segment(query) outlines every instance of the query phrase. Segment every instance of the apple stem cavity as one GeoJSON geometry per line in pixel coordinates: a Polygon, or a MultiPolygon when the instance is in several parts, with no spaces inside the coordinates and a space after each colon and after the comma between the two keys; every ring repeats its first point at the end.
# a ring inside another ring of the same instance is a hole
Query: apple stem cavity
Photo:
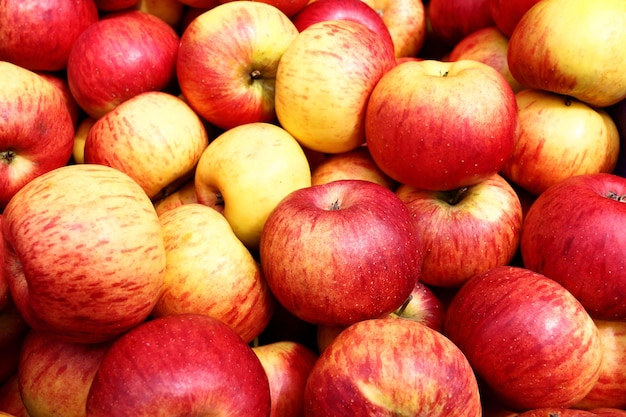
{"type": "Polygon", "coordinates": [[[606,196],[607,197],[614,200],[618,202],[626,202],[626,195],[620,195],[617,193],[613,191],[609,191],[606,196]]]}
{"type": "Polygon", "coordinates": [[[10,165],[17,155],[17,153],[11,150],[7,150],[9,151],[4,151],[0,152],[0,161],[8,165],[10,165]]]}
{"type": "Polygon", "coordinates": [[[462,187],[455,190],[451,191],[450,191],[448,200],[446,201],[451,205],[455,205],[461,200],[468,189],[468,187],[462,187]]]}

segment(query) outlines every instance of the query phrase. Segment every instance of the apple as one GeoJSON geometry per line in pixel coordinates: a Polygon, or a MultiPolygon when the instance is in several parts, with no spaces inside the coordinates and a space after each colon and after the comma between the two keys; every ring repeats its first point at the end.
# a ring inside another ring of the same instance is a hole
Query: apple
{"type": "Polygon", "coordinates": [[[178,29],[182,21],[185,10],[184,4],[179,0],[139,0],[133,7],[135,10],[139,10],[151,14],[160,18],[176,30],[178,29]]]}
{"type": "Polygon", "coordinates": [[[152,312],[153,318],[188,313],[205,314],[219,319],[230,327],[246,342],[250,342],[262,332],[270,320],[273,310],[274,300],[268,288],[259,265],[250,252],[237,237],[225,217],[211,208],[201,204],[192,203],[179,206],[164,213],[159,217],[163,231],[167,260],[164,282],[159,298],[152,312]]]}
{"type": "Polygon", "coordinates": [[[80,164],[85,163],[84,151],[87,138],[89,131],[98,119],[86,116],[78,123],[75,130],[74,137],[72,153],[72,158],[71,162],[76,164],[80,164]]]}
{"type": "Polygon", "coordinates": [[[596,325],[584,308],[565,288],[550,278],[522,267],[500,266],[472,277],[460,288],[449,304],[444,325],[444,334],[462,350],[473,369],[505,407],[522,410],[550,407],[571,407],[585,397],[599,378],[603,354],[602,342],[596,325]]]}
{"type": "Polygon", "coordinates": [[[0,60],[9,62],[33,71],[60,71],[66,68],[70,51],[74,43],[81,33],[98,20],[98,11],[93,0],[79,0],[75,1],[55,0],[0,0],[0,60]]]}
{"type": "Polygon", "coordinates": [[[603,172],[612,172],[617,162],[620,146],[620,136],[613,120],[607,112],[570,97],[537,89],[524,89],[516,94],[518,109],[518,126],[513,154],[501,170],[502,175],[535,195],[539,195],[552,185],[572,176],[603,172]]]}
{"type": "Polygon", "coordinates": [[[5,207],[16,192],[33,179],[49,171],[67,164],[71,157],[74,133],[74,126],[66,103],[58,88],[38,74],[12,63],[0,61],[0,114],[4,115],[4,121],[0,126],[0,210],[5,207]]]}
{"type": "Polygon", "coordinates": [[[127,10],[108,15],[90,26],[76,39],[68,57],[67,78],[70,90],[80,107],[90,116],[97,119],[128,99],[140,93],[148,91],[161,91],[167,88],[175,79],[176,58],[179,44],[179,37],[172,27],[156,16],[137,10],[127,10]]]}
{"type": "Polygon", "coordinates": [[[163,195],[163,190],[168,186],[178,181],[189,179],[209,141],[208,135],[200,118],[183,100],[171,94],[158,91],[149,91],[137,95],[125,101],[97,120],[89,130],[85,141],[84,158],[86,163],[106,165],[117,169],[125,173],[138,183],[149,197],[153,199],[163,195]]]}
{"type": "MultiPolygon", "coordinates": [[[[304,8],[308,4],[310,0],[255,0],[272,6],[279,10],[286,15],[290,19],[304,8]]],[[[229,2],[236,1],[240,0],[218,0],[219,3],[222,4],[229,2]]]]}
{"type": "Polygon", "coordinates": [[[243,124],[257,122],[272,122],[276,120],[274,99],[275,80],[278,63],[286,49],[298,33],[293,23],[285,14],[275,7],[262,2],[242,1],[233,1],[216,6],[201,14],[188,24],[182,35],[176,65],[178,83],[185,98],[191,107],[207,121],[225,130],[243,124]]]}
{"type": "Polygon", "coordinates": [[[306,346],[298,342],[285,340],[266,344],[253,346],[252,349],[259,359],[268,377],[271,397],[271,406],[270,417],[301,417],[305,416],[304,403],[304,391],[307,379],[318,357],[316,353],[306,346]]]}
{"type": "Polygon", "coordinates": [[[265,417],[270,415],[270,390],[268,378],[260,361],[252,349],[229,327],[217,319],[204,315],[184,314],[160,318],[145,322],[115,340],[103,358],[94,378],[87,398],[86,413],[87,417],[146,416],[159,417],[181,415],[205,415],[265,417]]]}
{"type": "Polygon", "coordinates": [[[261,235],[259,248],[261,266],[269,286],[279,302],[302,320],[319,325],[333,325],[346,326],[357,321],[389,314],[401,306],[411,293],[419,277],[422,261],[422,243],[412,224],[408,209],[391,190],[373,182],[361,180],[340,180],[300,189],[292,192],[280,201],[268,217],[261,235]]]}
{"type": "Polygon", "coordinates": [[[452,342],[440,333],[416,321],[379,318],[355,323],[343,330],[320,355],[309,375],[304,396],[307,417],[372,415],[420,415],[453,417],[458,416],[481,417],[481,407],[477,381],[465,356],[452,342]]]}
{"type": "Polygon", "coordinates": [[[114,12],[125,11],[132,8],[138,4],[139,0],[94,0],[99,10],[106,13],[109,12],[114,12]]]}
{"type": "Polygon", "coordinates": [[[18,384],[18,375],[15,373],[0,385],[0,410],[12,417],[30,417],[24,405],[20,395],[18,384]]]}
{"type": "Polygon", "coordinates": [[[574,295],[594,318],[606,320],[626,320],[626,257],[626,243],[621,237],[620,231],[626,219],[626,207],[623,203],[626,192],[626,179],[612,174],[599,173],[570,177],[552,186],[537,198],[526,215],[522,232],[520,247],[524,266],[549,277],[558,282],[574,295]]]}
{"type": "Polygon", "coordinates": [[[576,409],[572,409],[556,407],[544,407],[525,411],[516,415],[518,417],[594,417],[597,415],[588,411],[576,409]]]}
{"type": "Polygon", "coordinates": [[[80,107],[72,95],[66,77],[62,73],[54,72],[55,73],[40,71],[34,71],[40,76],[50,82],[58,88],[67,106],[74,126],[78,125],[79,118],[82,116],[80,107]]]}
{"type": "Polygon", "coordinates": [[[389,47],[394,48],[394,44],[388,27],[379,13],[363,0],[315,0],[308,3],[302,10],[291,18],[299,33],[309,26],[320,21],[344,19],[362,23],[381,36],[383,40],[388,43],[389,47]]]}
{"type": "Polygon", "coordinates": [[[311,185],[318,185],[337,180],[344,179],[358,179],[371,181],[391,189],[395,189],[398,184],[387,175],[378,167],[369,153],[369,149],[365,146],[361,146],[352,150],[336,154],[332,154],[328,156],[313,169],[311,173],[311,185]]]}
{"type": "Polygon", "coordinates": [[[510,37],[522,16],[535,4],[540,0],[517,0],[513,1],[507,0],[488,0],[488,6],[493,20],[500,31],[508,38],[510,37]]]}
{"type": "Polygon", "coordinates": [[[477,184],[450,191],[432,191],[419,189],[403,184],[396,190],[396,194],[408,206],[415,227],[422,239],[425,248],[420,281],[429,285],[443,287],[459,287],[475,274],[482,273],[494,267],[510,264],[518,249],[523,220],[522,206],[517,194],[508,182],[497,173],[477,184]]]}
{"type": "Polygon", "coordinates": [[[466,36],[480,29],[495,25],[489,6],[489,0],[430,0],[428,11],[429,20],[433,33],[437,38],[451,46],[455,45],[466,36]]]}
{"type": "Polygon", "coordinates": [[[20,357],[18,376],[18,386],[23,403],[30,416],[85,416],[86,399],[91,383],[103,357],[109,347],[110,343],[95,344],[80,344],[63,342],[48,334],[32,330],[25,336],[20,357]]]}
{"type": "Polygon", "coordinates": [[[476,184],[497,173],[508,160],[513,152],[517,119],[517,108],[514,94],[509,84],[499,72],[489,65],[471,60],[448,62],[433,60],[414,60],[401,63],[383,75],[371,94],[365,114],[365,134],[370,153],[380,169],[396,181],[416,188],[440,191],[446,191],[476,184]]]}
{"type": "Polygon", "coordinates": [[[198,202],[210,206],[223,205],[223,213],[238,238],[251,250],[257,250],[262,230],[268,216],[281,199],[292,191],[310,186],[311,174],[307,158],[298,142],[286,131],[281,127],[273,124],[258,122],[241,125],[227,130],[212,141],[202,154],[196,168],[194,181],[198,202]]]}
{"type": "Polygon", "coordinates": [[[626,99],[623,100],[608,108],[606,110],[612,118],[617,128],[620,138],[620,149],[616,165],[613,171],[614,174],[626,177],[626,99]]]}
{"type": "Polygon", "coordinates": [[[589,2],[585,0],[547,0],[536,3],[523,15],[509,39],[508,60],[512,75],[525,87],[541,89],[573,97],[594,107],[606,107],[626,98],[626,79],[618,68],[626,64],[626,50],[622,47],[626,42],[626,2],[619,0],[604,0],[597,2],[589,2]]]}
{"type": "MultiPolygon", "coordinates": [[[[198,203],[198,201],[195,189],[195,179],[191,178],[178,189],[163,197],[154,201],[155,212],[160,216],[164,213],[181,205],[191,203],[198,203]]],[[[218,206],[215,206],[214,209],[220,211],[218,206]]]]}
{"type": "Polygon", "coordinates": [[[626,415],[626,410],[607,407],[602,407],[600,408],[595,408],[588,411],[592,413],[596,416],[607,417],[625,417],[626,415]]]}
{"type": "Polygon", "coordinates": [[[472,59],[486,64],[491,66],[500,72],[508,82],[515,94],[524,88],[511,74],[507,61],[508,39],[496,26],[489,26],[477,30],[467,35],[456,43],[446,59],[451,61],[455,61],[467,59],[472,59]]]}
{"type": "Polygon", "coordinates": [[[365,140],[364,122],[366,105],[372,90],[382,75],[395,66],[394,53],[378,34],[363,24],[350,20],[326,20],[310,25],[296,36],[285,51],[278,65],[276,76],[275,108],[279,123],[306,148],[326,153],[340,153],[354,149],[363,144],[365,140]]]}
{"type": "Polygon", "coordinates": [[[113,168],[92,164],[77,164],[58,168],[34,179],[21,189],[11,200],[3,213],[2,230],[5,241],[4,255],[4,272],[9,280],[12,296],[17,310],[31,328],[54,335],[67,342],[96,343],[115,338],[145,320],[156,303],[162,285],[166,262],[166,256],[161,228],[152,203],[140,186],[125,174],[113,168]]]}

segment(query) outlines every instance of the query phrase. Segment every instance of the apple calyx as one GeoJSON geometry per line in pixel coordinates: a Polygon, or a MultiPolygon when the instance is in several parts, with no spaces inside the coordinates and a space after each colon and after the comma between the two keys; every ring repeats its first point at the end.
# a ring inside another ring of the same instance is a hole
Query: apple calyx
{"type": "Polygon", "coordinates": [[[6,150],[8,151],[4,151],[0,152],[0,161],[5,164],[10,165],[15,158],[17,157],[17,153],[16,152],[11,150],[6,150]]]}
{"type": "Polygon", "coordinates": [[[456,205],[463,197],[468,190],[468,186],[464,186],[455,190],[452,190],[446,193],[446,201],[451,205],[456,205]]]}
{"type": "Polygon", "coordinates": [[[626,194],[622,194],[622,195],[619,194],[614,191],[608,191],[606,195],[607,198],[614,200],[618,202],[626,202],[626,194]]]}
{"type": "Polygon", "coordinates": [[[339,200],[334,200],[329,206],[327,210],[332,211],[336,210],[340,210],[341,208],[341,202],[340,204],[339,200]]]}

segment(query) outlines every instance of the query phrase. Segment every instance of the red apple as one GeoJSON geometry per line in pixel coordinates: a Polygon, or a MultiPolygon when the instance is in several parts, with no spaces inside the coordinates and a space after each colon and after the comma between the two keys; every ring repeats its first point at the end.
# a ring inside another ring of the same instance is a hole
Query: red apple
{"type": "Polygon", "coordinates": [[[129,9],[133,7],[137,4],[139,0],[94,0],[99,10],[106,12],[114,12],[123,11],[129,9]]]}
{"type": "Polygon", "coordinates": [[[440,333],[415,321],[382,318],[362,321],[351,325],[340,333],[319,357],[310,374],[305,390],[306,417],[349,416],[385,416],[398,415],[409,416],[454,417],[458,416],[477,417],[482,415],[477,382],[472,369],[461,350],[440,333]]]}
{"type": "Polygon", "coordinates": [[[583,410],[563,408],[557,407],[546,407],[526,411],[516,415],[518,417],[592,417],[597,416],[593,413],[588,411],[583,410]]]}
{"type": "Polygon", "coordinates": [[[4,239],[4,269],[11,287],[11,293],[18,311],[32,329],[56,335],[66,342],[100,342],[114,338],[145,320],[155,305],[162,286],[166,263],[166,256],[161,228],[152,203],[140,186],[129,177],[116,169],[96,164],[80,164],[61,167],[35,178],[20,190],[9,203],[4,211],[2,223],[4,239]]]}
{"type": "Polygon", "coordinates": [[[445,317],[445,307],[441,299],[434,293],[432,289],[422,282],[418,281],[415,287],[405,302],[398,309],[391,313],[391,317],[416,321],[439,332],[443,331],[443,324],[445,317]]]}
{"type": "Polygon", "coordinates": [[[158,91],[166,89],[175,78],[176,59],[179,42],[179,37],[172,27],[156,16],[137,10],[132,10],[107,15],[84,31],[75,42],[69,55],[67,67],[67,78],[70,89],[77,102],[88,115],[96,119],[102,116],[124,101],[140,93],[148,91],[158,91]]]}
{"type": "Polygon", "coordinates": [[[537,198],[527,213],[524,223],[520,245],[524,266],[549,277],[558,282],[577,298],[594,318],[608,320],[626,320],[626,244],[620,232],[626,225],[626,206],[624,202],[626,191],[626,178],[610,174],[590,174],[570,177],[552,186],[537,198]]]}
{"type": "Polygon", "coordinates": [[[98,20],[98,11],[93,0],[79,0],[75,1],[57,0],[0,0],[0,60],[10,62],[32,71],[58,71],[66,68],[70,51],[74,43],[81,33],[98,20]]]}
{"type": "Polygon", "coordinates": [[[253,122],[273,122],[276,118],[274,104],[274,90],[277,65],[284,51],[298,33],[297,29],[285,14],[275,7],[261,2],[233,1],[209,9],[189,23],[182,35],[177,60],[177,71],[178,83],[187,102],[207,121],[223,129],[253,122]]]}
{"type": "MultiPolygon", "coordinates": [[[[272,6],[276,8],[286,15],[287,17],[291,18],[304,8],[309,2],[309,0],[255,0],[272,6]]],[[[219,3],[222,4],[232,1],[239,1],[237,0],[218,0],[219,3]]]]}
{"type": "Polygon", "coordinates": [[[365,133],[368,147],[373,158],[381,170],[398,182],[418,188],[440,191],[451,190],[476,184],[498,172],[510,157],[513,151],[517,121],[517,108],[514,94],[509,84],[498,71],[486,64],[470,60],[451,62],[428,60],[421,61],[416,60],[400,63],[381,77],[370,96],[365,116],[365,133]]]}
{"type": "Polygon", "coordinates": [[[71,158],[74,134],[73,122],[66,103],[58,88],[48,81],[35,73],[14,64],[0,61],[0,112],[5,120],[0,126],[0,210],[4,207],[17,191],[33,179],[49,171],[67,164],[71,158]]]}
{"type": "Polygon", "coordinates": [[[389,30],[379,13],[363,0],[315,0],[311,2],[292,18],[293,23],[300,32],[309,26],[313,24],[321,21],[343,19],[350,20],[364,24],[379,35],[389,46],[393,51],[394,45],[389,30]]]}
{"type": "Polygon", "coordinates": [[[82,116],[80,107],[72,95],[65,75],[61,73],[55,72],[53,73],[49,72],[37,71],[36,73],[57,87],[65,101],[74,126],[76,127],[80,118],[82,116]]]}
{"type": "Polygon", "coordinates": [[[421,237],[425,248],[420,281],[430,285],[444,287],[459,287],[475,274],[482,273],[494,267],[509,264],[517,252],[522,228],[522,207],[518,195],[508,182],[497,173],[475,185],[450,191],[427,191],[401,184],[395,193],[407,205],[412,216],[415,227],[421,237]]]}
{"type": "Polygon", "coordinates": [[[429,19],[434,35],[439,39],[451,46],[455,45],[462,39],[477,30],[495,25],[489,7],[489,0],[429,0],[429,19]]]}
{"type": "Polygon", "coordinates": [[[620,409],[603,407],[601,408],[596,408],[589,410],[588,411],[592,413],[596,416],[607,417],[626,417],[626,410],[622,409],[620,409]]]}
{"type": "Polygon", "coordinates": [[[307,379],[318,357],[314,351],[302,344],[292,341],[278,341],[272,343],[255,346],[252,349],[259,359],[268,377],[271,397],[271,406],[270,417],[304,417],[305,413],[304,406],[304,392],[307,379]]]}
{"type": "Polygon", "coordinates": [[[316,324],[346,326],[360,320],[382,316],[392,312],[402,305],[414,288],[420,274],[422,259],[422,245],[420,237],[414,230],[408,209],[392,191],[378,184],[361,180],[341,180],[301,189],[289,193],[271,212],[262,231],[260,243],[260,262],[270,288],[280,303],[301,319],[316,324]]]}
{"type": "Polygon", "coordinates": [[[18,384],[18,375],[15,373],[0,385],[0,411],[7,413],[12,417],[30,417],[21,399],[18,384]]]}
{"type": "Polygon", "coordinates": [[[160,18],[176,30],[179,30],[185,11],[185,6],[180,0],[139,0],[138,1],[133,7],[133,8],[153,15],[160,18]]]}
{"type": "Polygon", "coordinates": [[[522,16],[539,0],[488,0],[488,6],[493,20],[501,32],[508,38],[510,37],[522,16]]]}
{"type": "Polygon", "coordinates": [[[592,388],[599,376],[603,352],[602,343],[595,323],[579,302],[563,287],[552,279],[524,268],[508,266],[501,266],[470,278],[458,291],[448,307],[443,331],[465,354],[476,373],[507,408],[525,410],[550,407],[569,407],[580,401],[592,388]]]}
{"type": "Polygon", "coordinates": [[[138,326],[116,340],[106,353],[96,373],[87,398],[86,412],[89,417],[143,416],[160,417],[181,415],[206,415],[264,417],[269,416],[271,399],[268,378],[260,361],[251,348],[231,329],[220,320],[203,315],[184,314],[155,319],[138,326]]]}

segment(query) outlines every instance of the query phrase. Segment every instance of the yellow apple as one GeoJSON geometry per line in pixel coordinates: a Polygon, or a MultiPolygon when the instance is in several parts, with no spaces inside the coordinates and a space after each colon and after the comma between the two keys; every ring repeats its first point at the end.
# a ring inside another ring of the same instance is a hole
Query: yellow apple
{"type": "Polygon", "coordinates": [[[74,135],[74,139],[72,155],[72,161],[75,163],[84,163],[84,152],[85,144],[89,131],[97,119],[87,116],[78,123],[74,135]]]}
{"type": "Polygon", "coordinates": [[[292,135],[279,126],[262,122],[256,122],[242,125],[229,129],[212,141],[202,154],[197,165],[194,179],[198,202],[212,206],[216,204],[216,200],[223,202],[223,213],[237,236],[248,248],[253,249],[257,247],[263,227],[267,218],[279,201],[292,191],[311,186],[311,172],[307,158],[302,148],[292,135]]]}

